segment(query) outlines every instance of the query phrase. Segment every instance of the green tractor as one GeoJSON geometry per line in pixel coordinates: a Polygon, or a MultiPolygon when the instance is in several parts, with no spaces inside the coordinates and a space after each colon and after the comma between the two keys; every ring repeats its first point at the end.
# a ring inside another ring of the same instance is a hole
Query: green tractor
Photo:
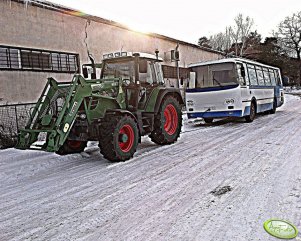
{"type": "Polygon", "coordinates": [[[181,108],[184,103],[178,89],[165,87],[160,63],[163,60],[156,55],[141,53],[121,52],[105,55],[102,64],[94,64],[93,59],[91,64],[83,65],[83,77],[78,74],[74,76],[72,82],[58,82],[52,78],[48,78],[48,82],[31,114],[30,118],[25,128],[19,131],[17,149],[27,149],[34,148],[57,153],[62,155],[82,152],[86,146],[88,141],[99,141],[100,152],[110,161],[124,161],[130,159],[134,154],[138,145],[141,141],[141,136],[148,135],[152,141],[160,145],[173,144],[179,137],[182,124],[182,115],[181,108]],[[40,135],[46,136],[46,142],[40,145],[32,145],[38,140],[40,135]]]}

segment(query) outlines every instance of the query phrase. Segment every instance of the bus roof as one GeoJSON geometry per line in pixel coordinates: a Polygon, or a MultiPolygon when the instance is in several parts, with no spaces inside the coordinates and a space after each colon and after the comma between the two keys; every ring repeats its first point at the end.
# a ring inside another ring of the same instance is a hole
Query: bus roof
{"type": "Polygon", "coordinates": [[[236,63],[240,63],[253,64],[258,65],[264,67],[276,69],[278,70],[279,68],[272,66],[263,64],[259,62],[253,61],[248,59],[240,58],[224,58],[226,59],[222,59],[210,61],[200,62],[189,64],[188,67],[194,67],[207,65],[223,63],[227,63],[231,62],[236,63]]]}

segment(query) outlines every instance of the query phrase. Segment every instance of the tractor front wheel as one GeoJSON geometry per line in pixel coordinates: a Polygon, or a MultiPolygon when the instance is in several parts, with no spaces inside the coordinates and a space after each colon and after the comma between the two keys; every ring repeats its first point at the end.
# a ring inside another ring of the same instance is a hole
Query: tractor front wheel
{"type": "Polygon", "coordinates": [[[125,161],[131,158],[134,154],[136,150],[138,144],[139,136],[137,125],[134,119],[128,116],[112,116],[109,118],[105,118],[100,128],[100,134],[99,143],[100,151],[107,160],[114,161],[125,161]]]}
{"type": "Polygon", "coordinates": [[[182,114],[180,105],[177,99],[171,96],[168,96],[163,99],[158,113],[155,117],[154,124],[154,129],[150,135],[151,140],[157,144],[162,145],[174,143],[179,137],[182,125],[182,114]]]}
{"type": "Polygon", "coordinates": [[[70,154],[83,152],[85,148],[87,145],[87,141],[82,141],[70,140],[66,140],[65,142],[56,153],[60,155],[65,155],[70,154]]]}

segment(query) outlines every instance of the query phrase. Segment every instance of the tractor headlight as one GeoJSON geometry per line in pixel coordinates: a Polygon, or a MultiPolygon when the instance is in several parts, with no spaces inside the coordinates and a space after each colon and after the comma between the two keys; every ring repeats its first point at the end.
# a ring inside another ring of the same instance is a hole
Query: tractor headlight
{"type": "Polygon", "coordinates": [[[79,115],[79,118],[83,120],[85,120],[87,118],[86,114],[83,113],[79,115]]]}

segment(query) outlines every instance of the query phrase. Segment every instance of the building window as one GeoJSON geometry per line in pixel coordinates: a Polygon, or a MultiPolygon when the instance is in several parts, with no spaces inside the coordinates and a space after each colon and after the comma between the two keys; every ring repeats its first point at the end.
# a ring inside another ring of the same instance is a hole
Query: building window
{"type": "Polygon", "coordinates": [[[58,52],[42,50],[35,49],[21,48],[5,46],[0,46],[0,70],[22,70],[39,71],[50,72],[73,73],[79,73],[79,54],[70,53],[58,52]]]}

